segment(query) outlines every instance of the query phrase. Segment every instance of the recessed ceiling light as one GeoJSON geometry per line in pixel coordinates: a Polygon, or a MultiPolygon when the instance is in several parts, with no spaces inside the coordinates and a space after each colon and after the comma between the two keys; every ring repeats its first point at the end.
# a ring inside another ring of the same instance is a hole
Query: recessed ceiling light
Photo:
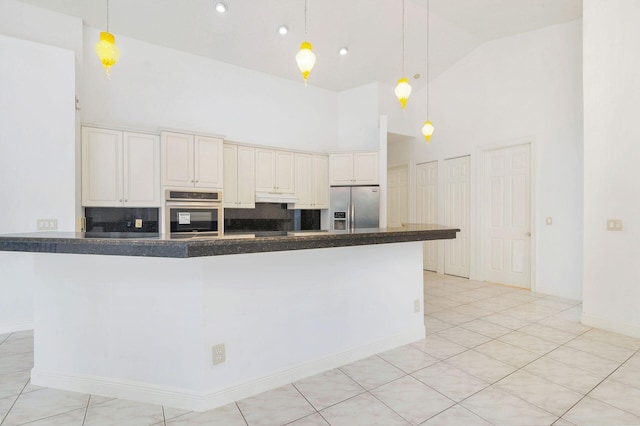
{"type": "Polygon", "coordinates": [[[278,29],[279,34],[284,35],[288,33],[288,27],[284,25],[281,25],[278,29]]]}
{"type": "Polygon", "coordinates": [[[348,51],[347,47],[342,47],[341,49],[340,47],[339,53],[340,55],[345,56],[348,52],[348,51]]]}
{"type": "Polygon", "coordinates": [[[227,10],[227,4],[223,1],[217,1],[215,4],[215,8],[217,12],[221,13],[225,13],[227,10]]]}

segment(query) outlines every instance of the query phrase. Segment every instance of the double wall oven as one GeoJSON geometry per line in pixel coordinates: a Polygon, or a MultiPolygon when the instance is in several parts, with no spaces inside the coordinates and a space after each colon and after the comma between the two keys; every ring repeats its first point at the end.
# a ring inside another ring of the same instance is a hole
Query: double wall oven
{"type": "Polygon", "coordinates": [[[166,189],[165,194],[165,209],[164,213],[165,223],[165,233],[172,238],[214,237],[223,235],[223,218],[222,191],[200,191],[176,189],[166,189]]]}

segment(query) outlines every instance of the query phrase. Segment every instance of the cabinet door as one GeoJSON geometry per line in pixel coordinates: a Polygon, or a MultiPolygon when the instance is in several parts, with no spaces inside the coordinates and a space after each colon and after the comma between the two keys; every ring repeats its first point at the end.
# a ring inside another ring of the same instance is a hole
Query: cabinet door
{"type": "Polygon", "coordinates": [[[276,192],[281,193],[287,193],[294,194],[295,190],[295,178],[294,155],[292,152],[282,151],[275,151],[276,167],[276,192]]]}
{"type": "Polygon", "coordinates": [[[300,154],[296,153],[294,158],[295,164],[295,181],[296,195],[298,200],[295,204],[295,208],[305,209],[312,208],[314,202],[313,191],[314,190],[313,183],[313,156],[309,154],[300,154]]]}
{"type": "Polygon", "coordinates": [[[378,152],[361,152],[353,154],[354,184],[378,184],[378,152]]]}
{"type": "Polygon", "coordinates": [[[236,208],[238,201],[238,145],[224,144],[223,154],[224,174],[223,206],[227,208],[236,208]]]}
{"type": "Polygon", "coordinates": [[[202,136],[195,136],[194,141],[194,181],[195,187],[206,188],[223,188],[223,142],[221,139],[202,136]]]}
{"type": "Polygon", "coordinates": [[[255,183],[255,149],[251,147],[239,146],[237,148],[237,199],[239,208],[255,208],[255,194],[256,190],[255,183]]]}
{"type": "Polygon", "coordinates": [[[312,190],[313,188],[313,208],[318,209],[324,209],[329,208],[329,184],[328,175],[329,167],[328,165],[329,161],[327,156],[319,155],[313,155],[313,170],[314,176],[312,190]]]}
{"type": "Polygon", "coordinates": [[[123,137],[123,148],[124,154],[123,159],[124,169],[123,173],[124,205],[132,207],[157,207],[161,206],[160,193],[160,142],[158,136],[152,135],[124,132],[123,137]]]}
{"type": "Polygon", "coordinates": [[[194,187],[194,159],[193,136],[186,134],[162,132],[161,136],[162,148],[162,181],[164,186],[190,187],[194,187]]]}
{"type": "Polygon", "coordinates": [[[123,193],[122,170],[123,165],[122,148],[122,132],[96,128],[82,127],[82,206],[121,206],[123,202],[123,193]]]}
{"type": "Polygon", "coordinates": [[[275,160],[275,152],[272,150],[260,149],[256,149],[255,156],[255,188],[256,192],[276,192],[275,160]]]}
{"type": "Polygon", "coordinates": [[[331,154],[329,157],[329,177],[331,185],[349,185],[353,184],[353,153],[340,153],[338,154],[331,154]]]}

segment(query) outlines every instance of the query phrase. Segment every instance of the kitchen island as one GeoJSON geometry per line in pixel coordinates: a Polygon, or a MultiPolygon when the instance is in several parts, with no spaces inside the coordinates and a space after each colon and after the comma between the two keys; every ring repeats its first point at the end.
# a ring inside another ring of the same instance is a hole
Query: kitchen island
{"type": "Polygon", "coordinates": [[[408,225],[402,228],[363,230],[345,233],[317,232],[275,237],[238,236],[230,238],[174,240],[167,238],[94,238],[73,234],[0,235],[0,251],[33,252],[35,273],[34,306],[35,348],[32,384],[203,411],[420,339],[424,337],[423,311],[422,240],[455,238],[456,229],[430,225],[408,225]]]}

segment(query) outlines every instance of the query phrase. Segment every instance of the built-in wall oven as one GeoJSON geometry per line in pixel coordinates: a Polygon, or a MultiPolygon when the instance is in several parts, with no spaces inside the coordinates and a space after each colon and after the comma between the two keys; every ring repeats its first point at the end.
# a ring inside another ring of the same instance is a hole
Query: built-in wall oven
{"type": "Polygon", "coordinates": [[[222,192],[211,190],[193,190],[167,189],[165,193],[165,233],[170,234],[171,238],[181,238],[221,236],[223,232],[223,219],[222,192]]]}

